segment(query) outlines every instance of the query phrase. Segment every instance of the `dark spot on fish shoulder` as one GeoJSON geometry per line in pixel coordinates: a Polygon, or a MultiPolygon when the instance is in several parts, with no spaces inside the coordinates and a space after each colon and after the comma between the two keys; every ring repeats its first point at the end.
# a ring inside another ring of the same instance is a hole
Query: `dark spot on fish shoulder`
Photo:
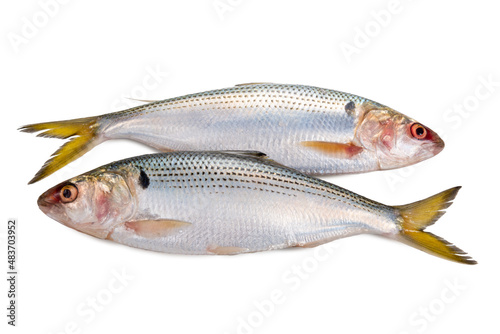
{"type": "Polygon", "coordinates": [[[150,180],[147,174],[141,168],[139,178],[139,183],[143,189],[147,189],[150,183],[150,180]]]}
{"type": "Polygon", "coordinates": [[[345,106],[345,110],[349,115],[353,115],[355,107],[355,103],[353,101],[349,101],[345,106]]]}

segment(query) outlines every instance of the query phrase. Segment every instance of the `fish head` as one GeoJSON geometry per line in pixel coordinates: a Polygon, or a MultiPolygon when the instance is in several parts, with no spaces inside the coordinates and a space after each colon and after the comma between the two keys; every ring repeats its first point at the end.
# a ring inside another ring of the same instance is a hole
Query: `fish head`
{"type": "Polygon", "coordinates": [[[82,232],[102,239],[106,238],[116,225],[126,220],[131,214],[134,205],[133,198],[125,177],[118,173],[106,172],[99,172],[95,173],[84,174],[61,183],[43,193],[38,200],[38,206],[44,213],[53,219],[67,226],[82,232]]]}
{"type": "Polygon", "coordinates": [[[360,144],[366,149],[374,153],[381,169],[392,169],[407,166],[425,160],[434,156],[441,152],[444,147],[444,143],[437,133],[424,125],[390,108],[380,105],[376,105],[370,104],[370,108],[366,110],[359,125],[356,130],[356,137],[360,144]]]}

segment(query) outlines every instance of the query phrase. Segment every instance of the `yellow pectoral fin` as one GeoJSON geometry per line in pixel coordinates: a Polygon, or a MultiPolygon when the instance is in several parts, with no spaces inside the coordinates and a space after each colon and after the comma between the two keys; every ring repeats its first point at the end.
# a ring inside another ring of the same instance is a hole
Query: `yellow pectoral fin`
{"type": "Polygon", "coordinates": [[[315,150],[338,158],[349,159],[355,156],[363,151],[362,147],[355,145],[351,143],[341,143],[322,141],[304,141],[300,143],[303,146],[308,147],[315,150]]]}
{"type": "Polygon", "coordinates": [[[125,222],[125,227],[140,236],[146,238],[157,238],[166,236],[179,231],[181,229],[189,226],[192,224],[187,222],[175,220],[143,220],[139,221],[125,222]]]}

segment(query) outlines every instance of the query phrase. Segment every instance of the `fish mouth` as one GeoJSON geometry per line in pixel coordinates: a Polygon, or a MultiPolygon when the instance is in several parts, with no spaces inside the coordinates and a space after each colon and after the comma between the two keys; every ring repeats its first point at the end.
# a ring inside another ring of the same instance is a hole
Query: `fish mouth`
{"type": "MultiPolygon", "coordinates": [[[[58,203],[59,205],[59,199],[54,194],[54,189],[50,189],[41,195],[40,196],[37,201],[38,206],[41,211],[48,216],[54,219],[56,215],[54,214],[61,210],[60,209],[58,203]]],[[[58,192],[55,193],[58,194],[58,192]]]]}
{"type": "Polygon", "coordinates": [[[435,156],[436,155],[442,151],[444,149],[445,145],[444,141],[436,134],[436,137],[434,138],[432,152],[435,156]]]}
{"type": "Polygon", "coordinates": [[[444,148],[445,144],[443,140],[436,132],[431,129],[427,127],[424,127],[427,129],[428,133],[425,139],[423,139],[427,141],[427,150],[434,156],[441,152],[444,148]]]}
{"type": "Polygon", "coordinates": [[[41,211],[45,213],[46,214],[49,212],[54,203],[47,201],[47,198],[44,193],[43,195],[42,195],[38,198],[37,203],[41,211]]]}
{"type": "Polygon", "coordinates": [[[37,203],[39,208],[44,214],[53,219],[59,222],[61,222],[60,215],[60,208],[55,204],[46,199],[41,196],[38,200],[37,203]]]}
{"type": "Polygon", "coordinates": [[[49,205],[54,205],[58,203],[60,203],[61,198],[60,197],[60,191],[64,185],[65,184],[60,184],[56,186],[52,188],[51,188],[43,193],[42,193],[38,199],[38,204],[49,205]]]}
{"type": "Polygon", "coordinates": [[[53,202],[53,200],[50,196],[46,196],[43,193],[38,199],[37,203],[41,211],[50,218],[68,227],[72,227],[68,222],[68,218],[61,208],[57,203],[53,202]]]}

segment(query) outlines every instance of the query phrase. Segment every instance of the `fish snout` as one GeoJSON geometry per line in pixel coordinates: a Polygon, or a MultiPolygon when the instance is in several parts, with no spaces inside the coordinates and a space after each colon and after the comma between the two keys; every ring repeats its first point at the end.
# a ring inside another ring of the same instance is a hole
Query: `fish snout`
{"type": "Polygon", "coordinates": [[[58,186],[48,190],[38,197],[38,205],[40,206],[44,206],[53,205],[59,203],[61,199],[60,196],[60,186],[58,186]]]}
{"type": "Polygon", "coordinates": [[[438,140],[434,142],[433,154],[436,155],[442,151],[444,149],[445,145],[444,141],[440,138],[438,138],[438,140]]]}
{"type": "Polygon", "coordinates": [[[427,127],[428,134],[426,139],[430,140],[432,144],[431,153],[432,151],[433,155],[437,155],[439,153],[444,149],[445,145],[444,141],[443,140],[437,133],[432,130],[428,128],[427,127]]]}
{"type": "Polygon", "coordinates": [[[39,196],[39,197],[37,201],[38,206],[43,213],[48,214],[52,211],[54,207],[58,202],[54,194],[47,194],[47,192],[39,196]]]}

